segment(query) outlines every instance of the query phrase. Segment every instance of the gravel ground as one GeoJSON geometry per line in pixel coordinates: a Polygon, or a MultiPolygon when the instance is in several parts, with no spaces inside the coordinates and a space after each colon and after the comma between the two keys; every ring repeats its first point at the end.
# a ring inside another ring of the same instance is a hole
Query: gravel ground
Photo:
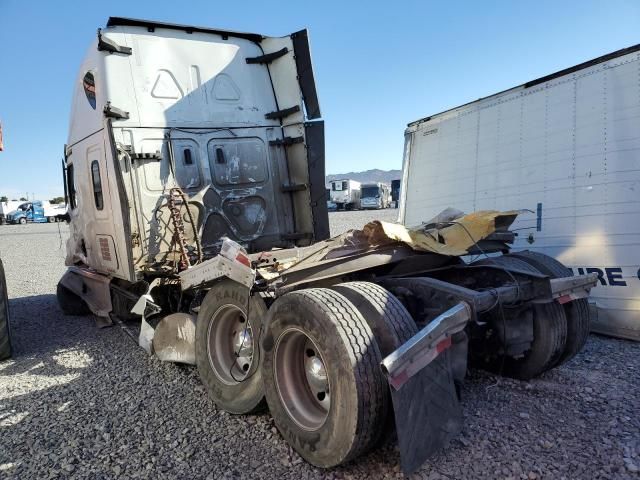
{"type": "MultiPolygon", "coordinates": [[[[393,443],[341,468],[323,472],[305,463],[279,436],[268,414],[235,417],[218,411],[203,391],[194,368],[162,363],[147,356],[119,327],[96,329],[90,317],[64,317],[58,308],[54,297],[56,283],[64,269],[62,240],[67,227],[55,225],[0,226],[0,248],[7,272],[16,354],[14,359],[0,363],[0,478],[354,478],[401,478],[398,454],[393,443]]],[[[422,467],[415,477],[433,479],[509,478],[514,479],[559,478],[637,478],[640,465],[640,344],[591,335],[585,350],[568,364],[531,382],[514,381],[473,370],[463,390],[464,431],[451,445],[422,467]]],[[[375,212],[339,212],[330,214],[334,234],[378,216],[375,212]]],[[[396,211],[382,212],[391,220],[396,211]]]]}
{"type": "Polygon", "coordinates": [[[391,222],[396,222],[398,214],[398,209],[387,209],[383,210],[339,211],[329,212],[329,216],[331,235],[334,236],[342,233],[350,229],[356,228],[360,228],[372,220],[381,220],[391,222]]]}

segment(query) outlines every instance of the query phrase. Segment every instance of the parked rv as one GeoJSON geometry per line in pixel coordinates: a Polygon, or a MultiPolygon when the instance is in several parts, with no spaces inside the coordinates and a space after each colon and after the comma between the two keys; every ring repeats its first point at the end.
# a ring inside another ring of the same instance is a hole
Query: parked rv
{"type": "Polygon", "coordinates": [[[336,204],[338,210],[352,210],[361,208],[360,200],[361,196],[361,183],[354,180],[346,179],[340,179],[329,182],[331,185],[330,200],[336,204]]]}
{"type": "Polygon", "coordinates": [[[397,180],[392,180],[391,185],[391,197],[393,208],[398,208],[399,204],[400,193],[401,183],[401,179],[395,179],[397,180]]]}
{"type": "Polygon", "coordinates": [[[362,209],[385,209],[390,207],[390,189],[389,185],[379,182],[374,183],[369,183],[361,185],[361,190],[360,203],[362,209]]]}
{"type": "Polygon", "coordinates": [[[586,62],[444,112],[410,123],[405,134],[404,166],[400,220],[407,225],[414,225],[450,206],[469,211],[484,209],[522,208],[534,213],[520,216],[514,226],[518,233],[515,246],[554,257],[578,274],[596,272],[600,280],[591,297],[592,330],[640,341],[640,231],[640,196],[637,189],[640,184],[640,106],[637,81],[640,67],[640,44],[586,62]]]}
{"type": "MultiPolygon", "coordinates": [[[[66,262],[68,269],[57,286],[59,306],[68,314],[94,313],[108,323],[112,317],[140,327],[139,344],[162,360],[196,364],[204,387],[219,409],[241,415],[260,409],[266,403],[280,433],[305,460],[324,469],[348,462],[376,446],[395,424],[404,471],[411,472],[461,430],[462,414],[458,393],[470,359],[498,373],[530,379],[567,361],[581,349],[588,333],[583,310],[570,308],[584,299],[596,281],[595,274],[552,278],[531,267],[527,259],[505,255],[468,265],[461,260],[463,253],[506,252],[515,235],[507,229],[519,212],[487,212],[465,216],[446,216],[456,224],[433,223],[430,229],[407,230],[398,225],[375,222],[362,231],[330,239],[325,201],[324,138],[306,30],[279,37],[112,17],[91,46],[77,77],[64,164],[70,221],[66,262]]],[[[358,192],[340,203],[354,206],[360,200],[357,181],[332,182],[332,192],[358,192]]]]}

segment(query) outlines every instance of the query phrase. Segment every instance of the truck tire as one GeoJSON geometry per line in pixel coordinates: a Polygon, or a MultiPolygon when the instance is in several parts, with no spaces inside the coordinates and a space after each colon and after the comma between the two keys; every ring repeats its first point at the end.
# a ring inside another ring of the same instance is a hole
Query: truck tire
{"type": "Polygon", "coordinates": [[[265,409],[264,390],[261,365],[262,358],[259,341],[262,325],[267,309],[261,297],[249,295],[250,291],[247,287],[229,279],[222,279],[211,288],[203,300],[199,311],[196,326],[196,363],[200,377],[210,397],[219,409],[235,414],[247,414],[265,409]]]}
{"type": "Polygon", "coordinates": [[[381,355],[371,330],[358,310],[340,293],[324,288],[313,288],[290,292],[277,299],[269,310],[263,342],[265,391],[271,414],[280,433],[305,460],[318,467],[329,468],[345,463],[370,449],[376,441],[387,409],[387,388],[379,367],[381,355]]]}
{"type": "MultiPolygon", "coordinates": [[[[563,305],[567,322],[567,340],[565,348],[559,361],[558,366],[570,360],[578,353],[582,350],[587,340],[590,330],[590,313],[587,299],[577,299],[563,305]]],[[[556,259],[547,255],[526,250],[528,251],[513,252],[509,255],[518,258],[528,263],[544,274],[552,278],[559,278],[573,276],[573,272],[556,259]]]]}
{"type": "MultiPolygon", "coordinates": [[[[399,300],[392,293],[380,286],[370,282],[356,281],[336,285],[331,288],[340,293],[352,303],[361,314],[371,329],[383,359],[394,351],[415,335],[418,331],[415,321],[399,300]]],[[[380,436],[379,443],[383,443],[390,438],[394,429],[394,418],[393,409],[389,408],[384,418],[384,423],[379,432],[380,436]]],[[[388,405],[391,405],[390,393],[387,391],[388,405]]]]}
{"type": "Polygon", "coordinates": [[[60,283],[57,284],[56,295],[58,304],[65,315],[76,316],[81,316],[90,315],[91,311],[86,303],[77,295],[60,283]]]}
{"type": "MultiPolygon", "coordinates": [[[[564,351],[567,339],[567,322],[563,307],[555,301],[542,304],[533,304],[533,330],[534,338],[530,348],[521,359],[508,356],[499,357],[491,369],[518,379],[529,380],[538,376],[556,366],[564,351]]],[[[477,265],[491,265],[517,269],[534,273],[540,273],[537,269],[526,262],[517,258],[504,256],[500,256],[473,262],[477,265]]]]}
{"type": "Polygon", "coordinates": [[[2,262],[0,260],[0,361],[11,357],[12,352],[9,319],[9,314],[8,297],[6,285],[6,281],[2,262]]]}
{"type": "Polygon", "coordinates": [[[27,223],[27,222],[26,218],[22,217],[23,218],[20,218],[18,222],[19,222],[19,224],[23,225],[27,223]]]}
{"type": "Polygon", "coordinates": [[[55,218],[56,217],[51,217],[47,217],[47,223],[54,223],[56,219],[55,218]]]}
{"type": "Polygon", "coordinates": [[[378,285],[370,282],[356,281],[336,285],[331,288],[346,297],[361,314],[371,329],[383,359],[416,334],[418,330],[415,322],[409,313],[399,300],[390,292],[378,285]]]}

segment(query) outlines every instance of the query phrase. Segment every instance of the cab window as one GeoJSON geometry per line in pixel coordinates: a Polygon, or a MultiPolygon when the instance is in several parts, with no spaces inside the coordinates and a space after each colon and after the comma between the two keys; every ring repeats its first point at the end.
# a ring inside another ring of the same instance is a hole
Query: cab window
{"type": "Polygon", "coordinates": [[[95,206],[97,210],[103,210],[104,206],[103,199],[103,193],[102,189],[100,171],[99,162],[95,159],[91,164],[91,170],[93,190],[95,206]]]}
{"type": "Polygon", "coordinates": [[[73,164],[69,164],[66,169],[67,185],[68,188],[69,202],[71,209],[77,208],[76,192],[74,180],[74,168],[73,164]]]}

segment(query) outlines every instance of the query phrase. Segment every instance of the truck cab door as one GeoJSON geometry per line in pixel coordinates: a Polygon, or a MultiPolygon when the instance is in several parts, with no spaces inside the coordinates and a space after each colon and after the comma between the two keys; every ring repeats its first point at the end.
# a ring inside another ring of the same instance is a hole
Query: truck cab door
{"type": "Polygon", "coordinates": [[[98,132],[79,142],[66,152],[66,183],[69,200],[68,205],[68,214],[72,225],[71,236],[67,245],[67,265],[83,263],[99,272],[129,280],[133,279],[129,262],[129,252],[127,247],[125,230],[119,205],[120,200],[118,194],[114,195],[114,165],[111,159],[111,146],[104,139],[102,132],[98,132]]]}

